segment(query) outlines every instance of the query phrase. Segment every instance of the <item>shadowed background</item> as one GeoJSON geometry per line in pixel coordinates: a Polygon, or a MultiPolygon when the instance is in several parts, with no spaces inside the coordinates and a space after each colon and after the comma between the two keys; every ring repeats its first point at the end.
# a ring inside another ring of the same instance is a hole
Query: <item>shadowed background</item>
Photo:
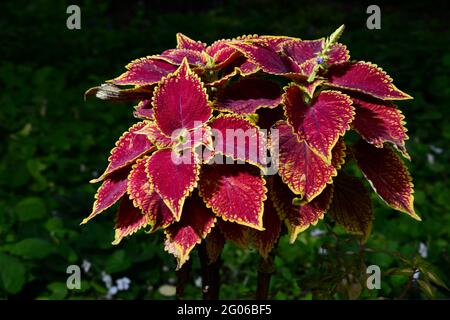
{"type": "MultiPolygon", "coordinates": [[[[175,279],[175,260],[163,251],[162,234],[150,235],[141,233],[112,247],[114,209],[109,210],[84,226],[78,225],[90,212],[96,187],[87,182],[104,170],[109,152],[117,138],[134,122],[131,104],[112,104],[91,99],[83,101],[84,91],[122,73],[126,64],[135,58],[160,52],[176,45],[175,33],[181,32],[194,39],[210,43],[217,39],[249,34],[285,35],[311,39],[328,35],[343,23],[347,27],[341,41],[348,46],[352,58],[376,63],[391,75],[400,89],[412,95],[416,99],[399,103],[406,117],[409,137],[407,146],[413,160],[409,165],[416,188],[416,209],[424,221],[419,223],[387,207],[378,199],[375,204],[376,220],[364,254],[355,240],[328,222],[322,222],[304,232],[293,246],[284,239],[280,242],[270,296],[275,299],[350,298],[427,298],[433,293],[435,297],[448,298],[450,294],[447,290],[412,280],[411,273],[394,272],[421,268],[420,280],[430,271],[449,283],[450,194],[449,171],[450,155],[447,146],[450,141],[450,61],[448,7],[445,2],[396,4],[378,2],[382,11],[381,30],[367,30],[366,25],[368,3],[357,1],[180,1],[137,1],[132,4],[121,1],[80,1],[82,30],[68,30],[66,8],[72,1],[1,1],[0,11],[0,298],[26,299],[105,298],[129,299],[133,298],[170,299],[175,279]],[[381,290],[364,290],[365,265],[378,264],[384,273],[381,290]],[[66,288],[66,267],[72,264],[83,265],[81,290],[71,291],[66,288]],[[124,277],[132,281],[128,286],[115,282],[124,277]]],[[[251,298],[256,284],[256,253],[227,244],[224,255],[222,298],[251,298]]],[[[186,298],[200,298],[198,260],[193,252],[193,278],[186,290],[186,298]]]]}

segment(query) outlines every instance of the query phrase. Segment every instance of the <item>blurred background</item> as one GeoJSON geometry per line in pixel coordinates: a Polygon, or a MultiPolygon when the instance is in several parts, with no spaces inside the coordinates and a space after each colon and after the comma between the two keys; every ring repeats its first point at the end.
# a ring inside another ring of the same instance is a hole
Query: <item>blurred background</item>
{"type": "MultiPolygon", "coordinates": [[[[175,263],[173,257],[163,251],[162,234],[149,235],[140,233],[112,247],[114,209],[110,209],[87,225],[79,226],[80,221],[89,214],[97,186],[87,182],[105,169],[107,157],[117,138],[135,121],[130,104],[113,104],[92,99],[82,100],[86,90],[120,74],[128,62],[139,57],[160,52],[176,45],[175,33],[181,32],[195,39],[210,43],[217,39],[249,34],[284,35],[312,39],[328,35],[343,23],[347,27],[341,41],[348,46],[353,59],[370,61],[383,67],[394,79],[398,87],[413,96],[414,100],[399,103],[406,117],[409,137],[407,146],[413,160],[409,165],[415,184],[416,209],[424,221],[419,223],[387,207],[379,200],[375,201],[376,218],[371,236],[364,248],[353,238],[326,221],[304,232],[294,245],[288,245],[286,237],[280,241],[270,295],[274,299],[297,299],[450,298],[450,292],[442,287],[450,281],[450,187],[449,180],[450,154],[448,147],[450,140],[450,45],[449,6],[442,2],[377,3],[381,9],[381,30],[368,30],[366,26],[368,3],[357,1],[270,1],[266,0],[158,1],[72,1],[17,0],[0,2],[0,299],[174,299],[175,263]],[[379,265],[382,273],[381,290],[369,290],[365,287],[366,265],[379,265]],[[66,268],[73,264],[81,266],[82,281],[81,290],[68,290],[66,268]],[[68,30],[66,9],[72,3],[81,7],[81,30],[68,30]]],[[[231,244],[225,246],[221,298],[252,298],[256,283],[256,252],[242,250],[231,244]]],[[[193,277],[186,289],[185,298],[201,299],[199,262],[193,252],[193,277]]]]}

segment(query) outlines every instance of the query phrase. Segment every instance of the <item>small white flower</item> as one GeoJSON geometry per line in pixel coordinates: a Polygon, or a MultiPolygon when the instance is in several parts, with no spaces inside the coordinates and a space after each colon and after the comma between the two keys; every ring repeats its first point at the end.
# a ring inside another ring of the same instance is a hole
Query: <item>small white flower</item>
{"type": "Polygon", "coordinates": [[[201,277],[197,277],[194,281],[195,286],[199,288],[203,287],[202,286],[202,279],[201,277]]]}
{"type": "Polygon", "coordinates": [[[114,286],[113,286],[109,288],[108,293],[108,294],[113,296],[113,295],[117,294],[118,290],[118,288],[114,286]]]}
{"type": "Polygon", "coordinates": [[[413,273],[413,278],[414,280],[418,280],[420,276],[420,271],[416,270],[414,274],[413,273]]]}
{"type": "Polygon", "coordinates": [[[433,154],[429,153],[427,155],[427,160],[429,164],[433,165],[435,162],[435,158],[433,154]]]}
{"type": "Polygon", "coordinates": [[[433,145],[431,145],[429,146],[432,151],[437,154],[442,154],[444,150],[441,148],[437,147],[433,145]]]}
{"type": "Polygon", "coordinates": [[[83,269],[85,273],[89,272],[89,271],[91,267],[91,263],[87,260],[84,259],[82,263],[82,269],[83,269]]]}
{"type": "Polygon", "coordinates": [[[129,278],[125,277],[122,278],[118,279],[117,278],[116,283],[117,287],[119,291],[124,291],[128,290],[130,285],[131,281],[129,278]]]}
{"type": "Polygon", "coordinates": [[[112,286],[112,277],[108,274],[103,271],[101,273],[102,280],[104,283],[106,287],[107,288],[111,288],[112,286]]]}
{"type": "Polygon", "coordinates": [[[318,251],[319,255],[326,255],[327,253],[327,249],[320,247],[318,251]]]}
{"type": "Polygon", "coordinates": [[[106,298],[108,299],[112,299],[112,297],[118,293],[118,288],[114,286],[111,286],[108,290],[107,295],[106,293],[106,298]]]}
{"type": "Polygon", "coordinates": [[[419,247],[419,251],[418,249],[419,255],[423,258],[427,258],[428,254],[428,249],[426,245],[422,242],[420,242],[419,247]]]}
{"type": "Polygon", "coordinates": [[[310,235],[313,237],[318,237],[326,233],[326,231],[316,228],[316,229],[311,230],[310,235]]]}

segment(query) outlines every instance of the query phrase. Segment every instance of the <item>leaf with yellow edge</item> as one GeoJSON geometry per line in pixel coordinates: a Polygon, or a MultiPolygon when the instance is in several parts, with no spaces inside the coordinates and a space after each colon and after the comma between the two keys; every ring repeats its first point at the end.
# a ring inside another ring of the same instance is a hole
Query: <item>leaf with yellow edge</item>
{"type": "Polygon", "coordinates": [[[187,199],[186,204],[186,211],[182,216],[181,220],[168,227],[165,231],[166,235],[165,250],[174,255],[177,260],[177,269],[180,269],[189,258],[189,255],[193,248],[203,240],[211,231],[214,226],[216,219],[215,215],[205,205],[201,199],[200,200],[196,194],[187,199]]]}
{"type": "Polygon", "coordinates": [[[153,232],[159,229],[164,228],[173,223],[175,220],[174,216],[161,197],[154,189],[152,184],[146,173],[146,164],[148,160],[148,156],[138,160],[134,166],[128,177],[128,185],[127,190],[130,198],[133,202],[134,206],[140,209],[144,215],[146,215],[152,227],[150,231],[153,232]]]}
{"type": "Polygon", "coordinates": [[[290,242],[293,243],[296,239],[299,233],[304,231],[311,225],[316,225],[319,220],[323,219],[324,214],[326,213],[331,203],[333,196],[333,185],[328,185],[321,193],[320,195],[315,198],[310,202],[302,204],[289,212],[287,216],[286,222],[290,236],[290,242]]]}
{"type": "Polygon", "coordinates": [[[139,130],[134,133],[139,134],[145,135],[158,149],[169,148],[171,148],[175,143],[172,139],[171,137],[168,137],[164,134],[162,132],[157,125],[155,121],[145,121],[145,126],[139,130]]]}
{"type": "Polygon", "coordinates": [[[331,161],[332,149],[341,135],[342,137],[349,128],[354,116],[354,110],[351,99],[347,96],[337,91],[322,91],[307,103],[305,95],[298,85],[289,85],[283,97],[283,102],[288,123],[292,126],[294,132],[300,141],[305,140],[309,147],[327,162],[331,161]]]}
{"type": "Polygon", "coordinates": [[[200,41],[196,41],[192,39],[181,33],[177,33],[176,35],[177,41],[177,48],[180,49],[188,49],[198,51],[202,51],[206,49],[206,45],[200,41]]]}
{"type": "Polygon", "coordinates": [[[162,133],[169,137],[177,130],[185,129],[188,130],[200,126],[210,118],[212,111],[208,103],[208,98],[202,82],[196,74],[192,72],[188,65],[187,60],[183,60],[183,62],[176,72],[163,79],[155,90],[153,100],[153,111],[157,126],[161,129],[162,133]]]}
{"type": "Polygon", "coordinates": [[[229,114],[221,114],[210,122],[210,127],[215,138],[214,141],[214,148],[215,152],[229,157],[235,160],[239,160],[247,162],[263,168],[267,165],[268,161],[267,156],[267,149],[266,138],[261,130],[247,119],[240,116],[229,114]]]}
{"type": "Polygon", "coordinates": [[[141,86],[154,84],[160,81],[163,77],[172,72],[176,70],[176,67],[169,63],[161,60],[154,56],[150,56],[144,58],[138,59],[133,61],[125,67],[129,70],[124,73],[118,77],[109,81],[110,82],[117,85],[136,85],[141,86]]]}
{"type": "Polygon", "coordinates": [[[279,145],[278,152],[273,148],[277,146],[272,145],[272,156],[274,160],[278,165],[278,172],[282,179],[296,195],[300,195],[308,202],[313,199],[321,193],[328,183],[332,183],[332,177],[337,174],[336,168],[332,164],[328,164],[314,152],[310,149],[306,142],[300,142],[297,137],[292,131],[290,126],[285,121],[279,121],[274,128],[278,129],[279,137],[279,145]]]}
{"type": "Polygon", "coordinates": [[[331,164],[337,169],[335,170],[340,170],[343,164],[345,163],[346,153],[347,148],[345,144],[344,139],[342,136],[337,142],[332,151],[332,157],[331,164]]]}
{"type": "Polygon", "coordinates": [[[95,195],[95,200],[91,214],[80,223],[84,224],[97,215],[110,207],[114,204],[126,193],[127,189],[127,178],[130,168],[123,168],[114,172],[105,179],[95,195]]]}
{"type": "Polygon", "coordinates": [[[109,164],[106,170],[99,178],[91,180],[90,183],[95,183],[103,180],[114,171],[127,166],[135,162],[140,157],[155,150],[155,148],[150,140],[144,135],[135,133],[137,132],[145,127],[146,123],[143,121],[134,125],[120,137],[116,144],[115,148],[112,149],[110,157],[108,158],[109,164]]]}
{"type": "Polygon", "coordinates": [[[149,216],[141,212],[139,208],[137,208],[132,204],[134,203],[125,196],[121,201],[117,214],[116,218],[115,233],[115,239],[112,244],[115,245],[119,244],[123,238],[132,234],[145,227],[150,223],[149,216]]]}
{"type": "Polygon", "coordinates": [[[197,184],[199,171],[198,166],[191,152],[188,153],[187,156],[178,158],[178,155],[170,149],[163,149],[155,152],[148,160],[146,169],[147,175],[151,182],[155,190],[161,197],[172,212],[176,221],[180,220],[185,200],[197,184]]]}
{"type": "Polygon", "coordinates": [[[199,192],[208,207],[212,208],[213,212],[225,220],[260,230],[264,230],[262,221],[263,209],[263,202],[266,198],[266,193],[265,180],[261,175],[259,170],[249,165],[239,165],[216,164],[212,165],[203,165],[199,185],[199,192]]]}
{"type": "Polygon", "coordinates": [[[403,155],[405,157],[410,160],[410,156],[406,150],[405,142],[408,138],[407,133],[406,135],[407,130],[404,126],[404,116],[398,108],[392,103],[377,99],[362,96],[357,98],[353,97],[352,99],[354,103],[356,113],[354,121],[352,125],[355,130],[368,142],[379,148],[383,147],[384,142],[392,143],[403,155]]]}
{"type": "Polygon", "coordinates": [[[147,119],[154,120],[153,111],[151,103],[151,100],[147,99],[148,100],[143,100],[139,102],[137,106],[136,105],[135,110],[133,113],[134,117],[138,118],[139,119],[147,119]]]}
{"type": "Polygon", "coordinates": [[[238,50],[253,64],[259,67],[265,72],[270,74],[281,75],[287,75],[299,72],[300,68],[291,58],[285,55],[281,55],[274,50],[268,46],[261,43],[251,43],[243,41],[230,43],[230,45],[238,50]]]}
{"type": "Polygon", "coordinates": [[[277,83],[267,80],[256,78],[243,78],[243,79],[229,86],[222,91],[215,102],[214,107],[219,110],[227,112],[227,111],[242,115],[254,113],[261,107],[273,108],[278,106],[281,101],[281,91],[277,83]]]}
{"type": "Polygon", "coordinates": [[[328,71],[329,85],[344,89],[352,90],[364,93],[380,99],[391,100],[399,100],[412,99],[412,97],[398,89],[392,82],[392,78],[376,65],[371,63],[359,61],[355,63],[351,62],[347,62],[331,66],[328,71]]]}
{"type": "Polygon", "coordinates": [[[400,158],[389,145],[385,145],[382,149],[376,147],[361,140],[353,148],[353,153],[360,168],[376,193],[390,206],[395,209],[406,213],[416,220],[421,220],[419,216],[415,213],[414,206],[413,185],[411,177],[408,170],[400,158]]]}

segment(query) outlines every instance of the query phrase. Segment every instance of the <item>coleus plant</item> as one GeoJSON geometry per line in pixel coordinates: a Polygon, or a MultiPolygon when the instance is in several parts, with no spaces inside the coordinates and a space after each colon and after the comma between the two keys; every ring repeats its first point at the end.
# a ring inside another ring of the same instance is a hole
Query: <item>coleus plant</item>
{"type": "Polygon", "coordinates": [[[407,138],[404,117],[393,101],[411,99],[409,95],[399,90],[385,72],[374,63],[351,60],[346,46],[338,42],[343,30],[343,25],[330,36],[316,40],[302,40],[294,37],[253,35],[217,41],[209,46],[179,33],[176,48],[132,61],[122,75],[86,92],[105,100],[138,101],[133,115],[140,120],[121,136],[112,150],[105,173],[91,182],[103,182],[96,194],[92,212],[83,222],[87,222],[119,201],[113,245],[142,228],[151,233],[162,229],[165,234],[165,250],[174,255],[179,269],[185,264],[195,246],[204,241],[209,263],[217,262],[225,241],[229,240],[243,247],[254,247],[267,262],[281,234],[287,231],[292,243],[299,233],[316,224],[326,213],[349,232],[367,238],[371,229],[373,214],[369,190],[361,179],[348,173],[346,164],[354,161],[372,188],[386,204],[419,220],[413,206],[413,183],[402,158],[410,159],[405,146],[407,138]],[[352,130],[358,133],[359,139],[343,138],[352,130]]]}

